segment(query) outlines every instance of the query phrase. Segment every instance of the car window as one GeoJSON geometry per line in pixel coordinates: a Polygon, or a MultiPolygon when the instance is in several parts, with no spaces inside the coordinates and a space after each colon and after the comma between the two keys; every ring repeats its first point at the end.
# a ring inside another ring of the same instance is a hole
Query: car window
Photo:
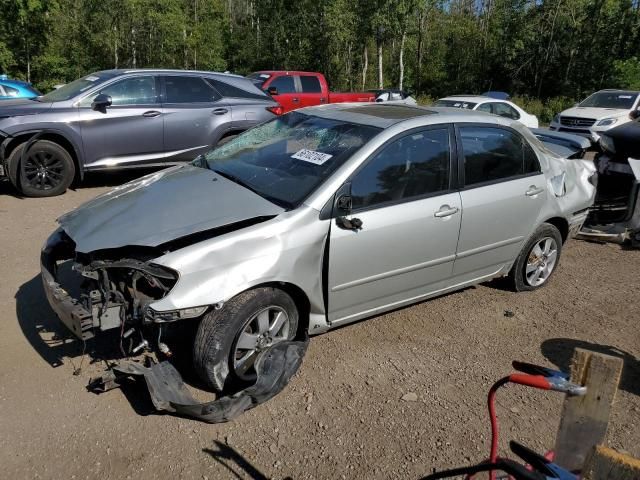
{"type": "Polygon", "coordinates": [[[295,88],[295,84],[293,76],[282,76],[274,79],[271,83],[267,88],[275,87],[279,94],[295,93],[296,89],[295,88]]]}
{"type": "Polygon", "coordinates": [[[0,85],[0,96],[6,96],[2,85],[0,85]]]}
{"type": "Polygon", "coordinates": [[[217,92],[224,97],[238,98],[257,99],[264,100],[269,98],[266,95],[252,85],[253,92],[234,86],[226,82],[219,80],[208,78],[204,79],[211,85],[212,85],[217,92]]]}
{"type": "Polygon", "coordinates": [[[433,106],[438,107],[445,107],[460,108],[472,110],[478,104],[476,103],[463,100],[453,100],[441,99],[434,102],[433,106]]]}
{"type": "Polygon", "coordinates": [[[459,129],[463,153],[465,182],[465,186],[480,184],[540,171],[537,158],[532,149],[521,136],[512,131],[499,128],[475,126],[467,126],[459,129]]]}
{"type": "Polygon", "coordinates": [[[392,141],[370,159],[364,167],[358,171],[352,180],[351,194],[354,209],[368,208],[377,205],[409,199],[447,190],[449,185],[449,154],[450,150],[448,128],[428,130],[413,133],[392,141]]]}
{"type": "Polygon", "coordinates": [[[90,106],[94,98],[99,94],[104,94],[110,96],[112,100],[112,106],[137,105],[145,105],[157,103],[157,96],[154,76],[140,76],[125,79],[109,85],[97,92],[88,96],[81,102],[81,106],[90,106]]]}
{"type": "Polygon", "coordinates": [[[204,103],[216,101],[219,97],[212,87],[200,77],[194,76],[164,76],[165,83],[166,103],[172,103],[176,104],[185,103],[204,103]]]}
{"type": "Polygon", "coordinates": [[[476,111],[479,111],[489,113],[493,113],[492,110],[492,104],[490,103],[486,103],[479,105],[476,109],[476,111]]]}
{"type": "Polygon", "coordinates": [[[321,93],[322,89],[321,90],[321,85],[319,79],[315,76],[305,75],[301,75],[300,78],[303,93],[321,93]]]}
{"type": "Polygon", "coordinates": [[[5,96],[12,97],[18,97],[19,92],[20,91],[16,89],[7,85],[4,86],[5,96]]]}
{"type": "Polygon", "coordinates": [[[521,117],[516,110],[508,104],[500,102],[496,102],[492,104],[493,108],[493,113],[497,115],[517,120],[521,117]]]}

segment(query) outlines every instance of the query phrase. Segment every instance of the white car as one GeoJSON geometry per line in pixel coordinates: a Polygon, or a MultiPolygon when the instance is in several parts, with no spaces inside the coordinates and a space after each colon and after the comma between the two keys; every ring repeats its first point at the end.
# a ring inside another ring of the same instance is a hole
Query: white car
{"type": "Polygon", "coordinates": [[[455,95],[437,100],[433,105],[437,107],[448,107],[461,108],[489,113],[519,121],[521,123],[530,128],[539,128],[539,123],[538,118],[534,115],[529,114],[512,102],[487,96],[455,95]]]}
{"type": "Polygon", "coordinates": [[[593,142],[599,142],[601,133],[637,118],[640,114],[640,92],[636,91],[614,90],[602,90],[594,93],[574,107],[563,111],[554,117],[550,125],[550,129],[584,136],[589,138],[593,142]]]}

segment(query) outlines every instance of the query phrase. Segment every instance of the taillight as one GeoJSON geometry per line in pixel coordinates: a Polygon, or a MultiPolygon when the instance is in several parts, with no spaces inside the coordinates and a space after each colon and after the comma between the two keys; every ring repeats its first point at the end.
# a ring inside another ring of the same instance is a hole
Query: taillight
{"type": "Polygon", "coordinates": [[[266,107],[266,111],[267,110],[276,115],[282,115],[284,112],[284,108],[281,106],[276,106],[274,107],[266,107]]]}

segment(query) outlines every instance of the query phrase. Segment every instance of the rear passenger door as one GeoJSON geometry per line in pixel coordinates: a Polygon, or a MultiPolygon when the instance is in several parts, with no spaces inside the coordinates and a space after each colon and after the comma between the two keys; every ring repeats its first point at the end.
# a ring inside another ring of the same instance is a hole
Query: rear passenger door
{"type": "Polygon", "coordinates": [[[542,173],[537,156],[526,140],[516,131],[506,127],[490,126],[483,124],[461,124],[456,127],[456,132],[459,155],[459,176],[463,184],[461,195],[463,213],[454,271],[455,282],[469,281],[496,273],[506,264],[514,260],[537,224],[547,196],[546,178],[542,173]]]}
{"type": "Polygon", "coordinates": [[[163,88],[162,102],[164,113],[164,146],[166,161],[171,163],[191,160],[200,153],[206,152],[217,139],[216,131],[225,123],[230,123],[232,118],[232,109],[203,77],[195,75],[165,75],[161,77],[163,88]]]}
{"type": "Polygon", "coordinates": [[[322,87],[319,78],[314,75],[300,75],[298,78],[300,94],[299,98],[300,107],[313,106],[323,104],[327,102],[326,93],[322,93],[322,87]]]}

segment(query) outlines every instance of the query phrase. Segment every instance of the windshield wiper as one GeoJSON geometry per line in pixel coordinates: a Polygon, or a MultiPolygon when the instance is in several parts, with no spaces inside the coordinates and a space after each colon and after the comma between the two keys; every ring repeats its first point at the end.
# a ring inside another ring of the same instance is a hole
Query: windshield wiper
{"type": "Polygon", "coordinates": [[[222,171],[218,169],[212,169],[212,171],[237,184],[245,188],[267,200],[277,205],[287,209],[292,209],[293,205],[285,201],[268,195],[264,193],[259,191],[241,179],[226,172],[222,171]]]}

